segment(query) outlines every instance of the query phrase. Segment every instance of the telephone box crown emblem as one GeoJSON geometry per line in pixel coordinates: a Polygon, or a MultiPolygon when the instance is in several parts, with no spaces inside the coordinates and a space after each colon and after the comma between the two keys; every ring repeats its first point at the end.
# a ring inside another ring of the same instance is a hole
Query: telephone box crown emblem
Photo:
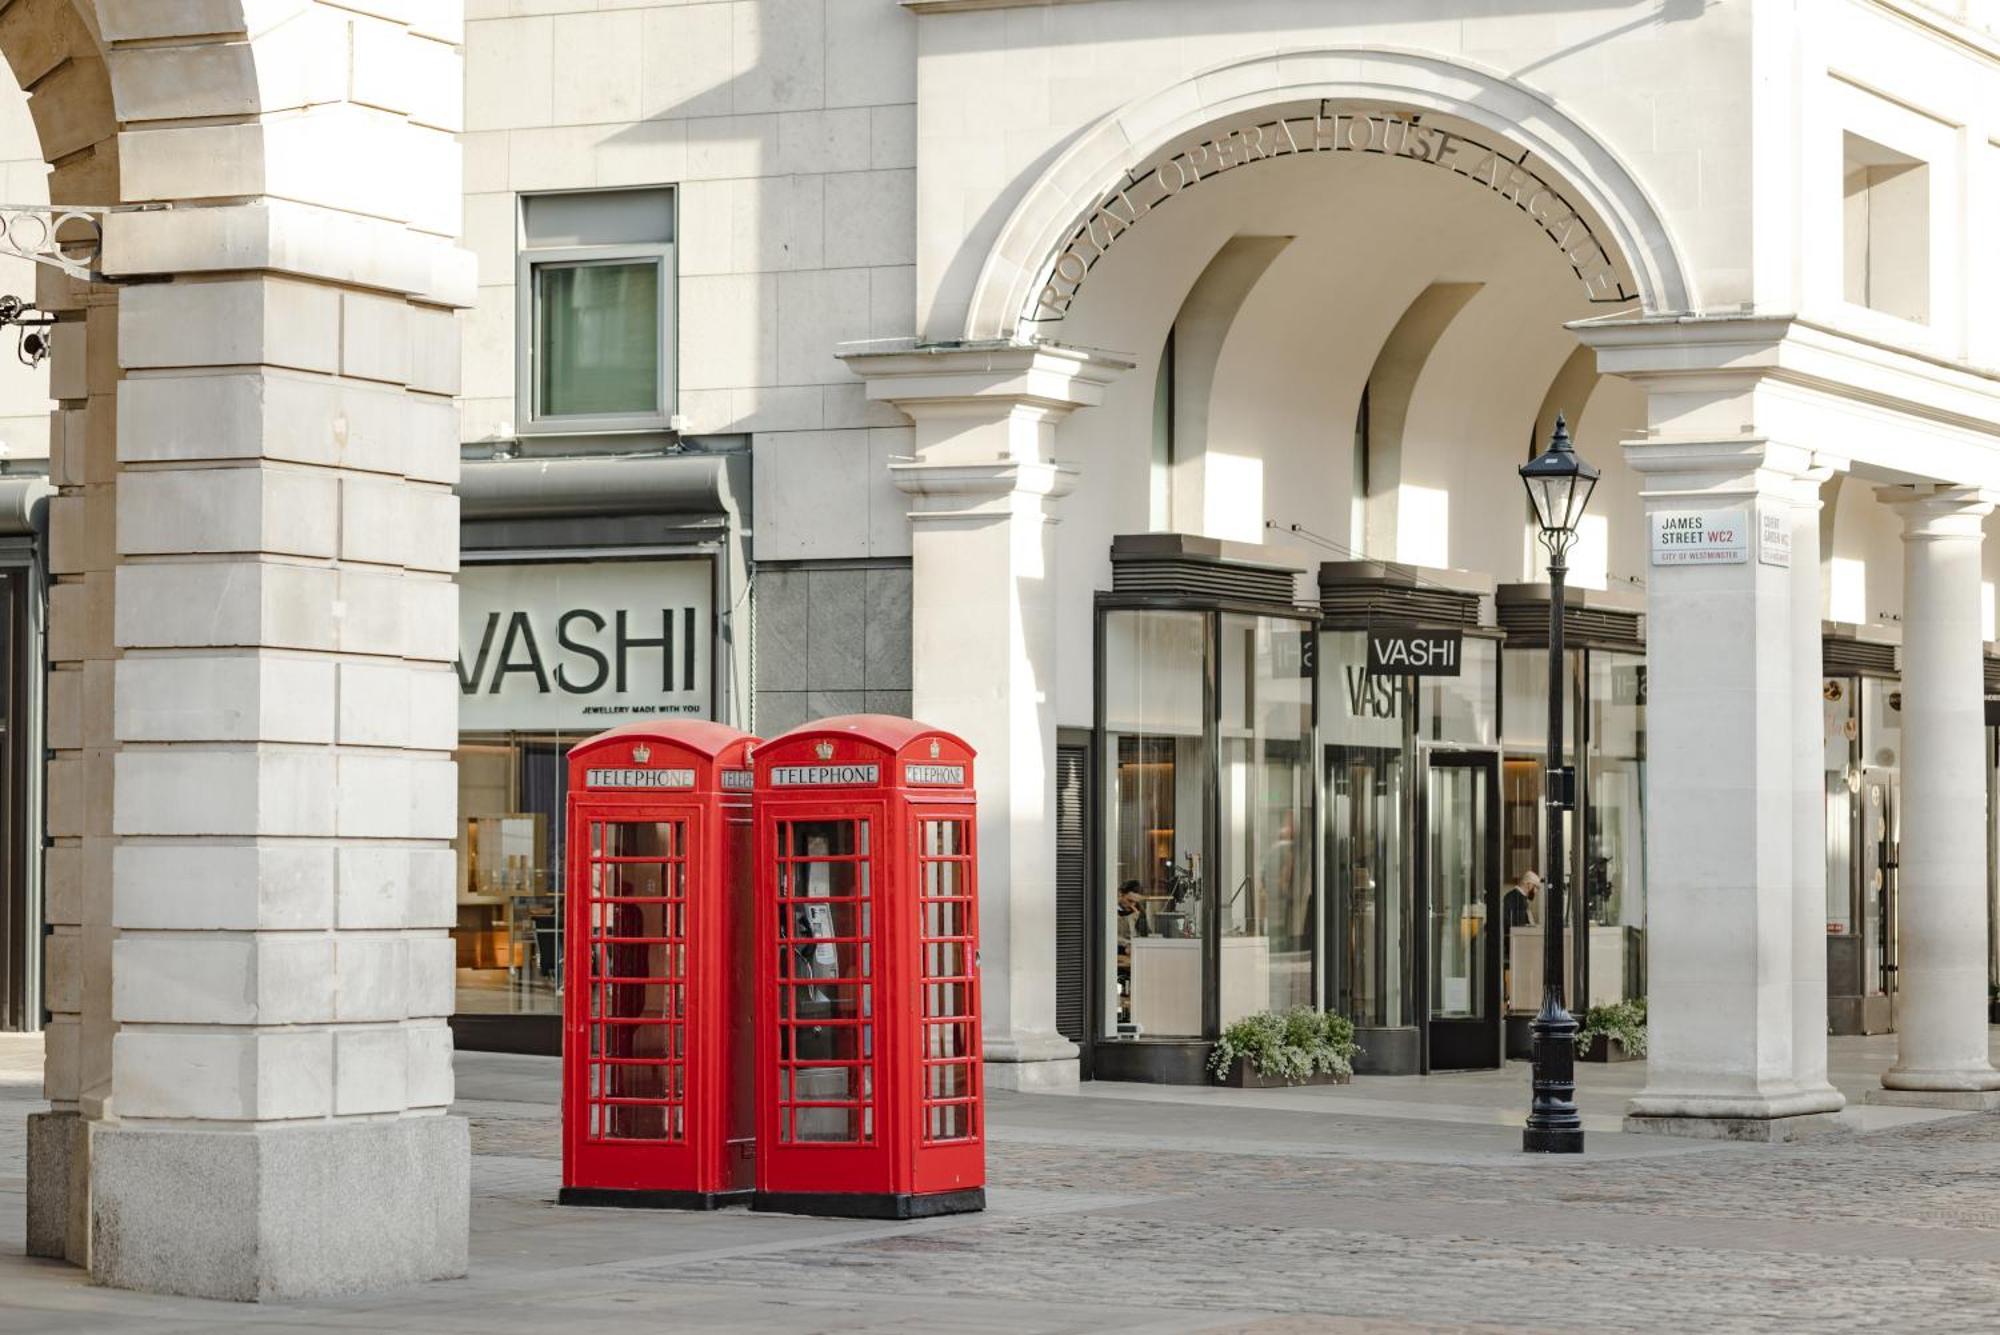
{"type": "Polygon", "coordinates": [[[934,760],[938,758],[940,754],[940,745],[937,739],[932,739],[929,745],[929,757],[934,760]]]}
{"type": "Polygon", "coordinates": [[[816,744],[815,751],[818,758],[823,761],[830,760],[834,753],[834,746],[831,741],[823,739],[816,744]]]}
{"type": "Polygon", "coordinates": [[[632,758],[636,764],[643,765],[649,763],[651,754],[650,748],[642,743],[633,747],[632,758]]]}

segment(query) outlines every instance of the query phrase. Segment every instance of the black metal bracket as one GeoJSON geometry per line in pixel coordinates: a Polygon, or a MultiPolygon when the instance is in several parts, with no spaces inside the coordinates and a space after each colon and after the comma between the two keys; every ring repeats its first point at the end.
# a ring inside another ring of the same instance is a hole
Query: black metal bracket
{"type": "Polygon", "coordinates": [[[18,331],[17,358],[29,368],[37,367],[49,357],[52,344],[48,331],[56,324],[56,317],[14,295],[0,295],[0,327],[13,327],[18,331]]]}

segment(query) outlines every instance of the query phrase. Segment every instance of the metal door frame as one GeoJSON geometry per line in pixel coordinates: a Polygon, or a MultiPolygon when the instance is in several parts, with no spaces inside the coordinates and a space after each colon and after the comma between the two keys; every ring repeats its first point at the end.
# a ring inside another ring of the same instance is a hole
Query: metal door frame
{"type": "Polygon", "coordinates": [[[1416,808],[1413,830],[1416,906],[1423,937],[1414,959],[1423,1074],[1433,1071],[1434,1026],[1447,1024],[1471,1032],[1482,1025],[1490,1031],[1491,1062],[1478,1066],[1450,1066],[1449,1070],[1500,1069],[1504,1064],[1504,1017],[1500,984],[1502,914],[1500,898],[1500,774],[1502,755],[1498,748],[1472,748],[1420,745],[1416,752],[1421,781],[1412,783],[1416,808]],[[1486,933],[1486,1021],[1435,1020],[1431,1013],[1433,884],[1430,850],[1430,782],[1433,769],[1484,769],[1487,779],[1484,803],[1487,882],[1485,891],[1488,929],[1486,933]]]}

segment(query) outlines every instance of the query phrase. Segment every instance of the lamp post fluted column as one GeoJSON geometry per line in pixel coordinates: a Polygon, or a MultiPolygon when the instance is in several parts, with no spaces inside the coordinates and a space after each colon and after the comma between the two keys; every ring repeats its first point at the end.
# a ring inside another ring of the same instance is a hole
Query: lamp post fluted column
{"type": "Polygon", "coordinates": [[[1520,468],[1549,555],[1550,609],[1548,683],[1548,741],[1545,790],[1544,893],[1544,988],[1541,1008],[1532,1024],[1532,1099],[1523,1139],[1524,1152],[1582,1153],[1585,1135],[1575,1100],[1575,1039],[1579,1025],[1564,1005],[1564,918],[1563,813],[1574,806],[1576,773],[1563,765],[1565,727],[1564,600],[1568,552],[1600,472],[1574,455],[1565,419],[1559,413],[1549,448],[1520,468]]]}
{"type": "Polygon", "coordinates": [[[1564,1004],[1566,886],[1564,875],[1562,816],[1571,796],[1561,790],[1569,780],[1562,764],[1564,749],[1564,597],[1567,569],[1566,552],[1551,543],[1548,567],[1550,599],[1547,781],[1545,785],[1545,831],[1543,941],[1544,982],[1542,1004],[1531,1026],[1533,1075],[1531,1111],[1524,1131],[1524,1151],[1572,1154],[1583,1150],[1583,1130],[1575,1099],[1575,1038],[1579,1026],[1564,1004]]]}

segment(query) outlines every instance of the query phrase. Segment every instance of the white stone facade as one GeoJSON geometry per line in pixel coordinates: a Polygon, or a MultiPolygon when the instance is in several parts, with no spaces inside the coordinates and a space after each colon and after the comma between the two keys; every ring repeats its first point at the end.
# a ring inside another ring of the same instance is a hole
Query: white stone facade
{"type": "Polygon", "coordinates": [[[1979,644],[1991,640],[2000,551],[1982,539],[2000,478],[2000,17],[1988,1],[1828,0],[1811,13],[1755,0],[1567,5],[1157,0],[466,0],[362,0],[18,0],[0,9],[0,44],[27,96],[34,148],[0,128],[0,153],[53,163],[39,200],[134,207],[108,221],[102,286],[36,273],[39,302],[63,317],[47,373],[0,376],[0,442],[50,398],[48,909],[49,1119],[38,1128],[30,1237],[114,1284],[241,1297],[318,1291],[463,1268],[464,1131],[449,1119],[454,707],[458,456],[653,453],[682,439],[748,443],[756,563],[908,563],[911,711],[980,751],[986,1040],[996,1088],[1074,1080],[1076,1047],[1056,1031],[1058,730],[1100,727],[1093,638],[1114,536],[1154,531],[1462,570],[1505,584],[1539,578],[1514,470],[1562,412],[1604,477],[1577,555],[1578,584],[1646,599],[1650,664],[1647,942],[1653,1047],[1642,1122],[1770,1127],[1840,1106],[1825,1077],[1824,832],[1815,697],[1822,621],[1903,621],[1903,1053],[1889,1094],[1988,1099],[1973,929],[1986,920],[1979,644]],[[672,193],[668,424],[644,433],[536,431],[522,366],[524,199],[630,189],[672,193]],[[1648,515],[1727,506],[1792,534],[1792,559],[1675,567],[1652,560],[1648,515]],[[403,1171],[324,1225],[343,1244],[304,1259],[290,1219],[317,1164],[350,1175],[388,1155],[403,1171]],[[187,1176],[226,1162],[243,1192],[182,1228],[187,1176]]]}

